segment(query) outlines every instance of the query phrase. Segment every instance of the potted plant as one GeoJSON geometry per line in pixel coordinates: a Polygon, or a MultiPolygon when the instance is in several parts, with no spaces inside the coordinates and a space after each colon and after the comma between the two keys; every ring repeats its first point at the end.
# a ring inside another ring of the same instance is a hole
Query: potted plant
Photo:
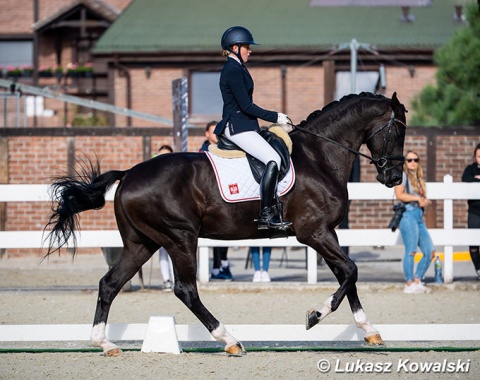
{"type": "Polygon", "coordinates": [[[31,78],[33,75],[33,65],[23,65],[22,68],[22,76],[26,78],[31,78]]]}
{"type": "Polygon", "coordinates": [[[53,71],[51,67],[47,66],[40,66],[39,71],[39,77],[47,78],[48,77],[52,77],[53,75],[53,71]]]}
{"type": "Polygon", "coordinates": [[[67,76],[74,78],[76,78],[80,77],[80,73],[78,70],[78,64],[74,63],[69,63],[67,66],[67,76]]]}
{"type": "Polygon", "coordinates": [[[22,72],[20,68],[15,66],[7,66],[6,69],[7,73],[7,77],[9,77],[18,78],[22,76],[22,72]]]}
{"type": "Polygon", "coordinates": [[[84,72],[86,77],[93,77],[93,63],[89,62],[88,62],[83,66],[84,68],[84,72]]]}
{"type": "Polygon", "coordinates": [[[56,78],[59,79],[61,79],[63,76],[63,67],[59,65],[56,65],[53,70],[56,78]]]}

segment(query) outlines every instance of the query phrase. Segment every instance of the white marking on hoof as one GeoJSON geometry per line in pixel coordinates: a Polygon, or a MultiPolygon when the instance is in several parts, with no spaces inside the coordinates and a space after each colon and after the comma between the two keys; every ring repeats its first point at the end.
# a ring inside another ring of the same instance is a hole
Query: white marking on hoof
{"type": "Polygon", "coordinates": [[[105,332],[106,330],[106,324],[103,322],[97,325],[93,326],[91,334],[91,341],[94,346],[102,348],[103,352],[106,356],[118,356],[121,352],[119,347],[108,340],[107,340],[105,332]],[[110,352],[113,354],[108,354],[110,352]]]}
{"type": "Polygon", "coordinates": [[[320,321],[321,321],[328,315],[332,312],[331,304],[332,304],[333,299],[333,295],[329,296],[324,303],[323,307],[319,310],[320,314],[319,322],[320,321]]]}
{"type": "Polygon", "coordinates": [[[368,319],[363,309],[360,309],[353,314],[354,320],[355,323],[358,328],[360,328],[365,331],[365,335],[368,336],[378,335],[379,333],[378,332],[372,325],[368,320],[368,319]]]}
{"type": "Polygon", "coordinates": [[[222,323],[220,323],[218,327],[210,333],[217,341],[224,343],[227,347],[231,347],[236,345],[239,344],[238,340],[234,338],[234,337],[230,335],[222,323]]]}

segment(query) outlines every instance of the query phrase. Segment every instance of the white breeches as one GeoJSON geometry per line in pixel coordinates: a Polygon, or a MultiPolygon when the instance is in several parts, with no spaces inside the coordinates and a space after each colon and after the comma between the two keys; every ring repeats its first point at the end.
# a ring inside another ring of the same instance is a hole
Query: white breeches
{"type": "Polygon", "coordinates": [[[239,133],[234,135],[230,135],[228,125],[224,132],[225,136],[243,150],[259,160],[266,165],[269,161],[275,161],[279,170],[281,166],[281,159],[277,152],[255,131],[251,131],[239,133]]]}

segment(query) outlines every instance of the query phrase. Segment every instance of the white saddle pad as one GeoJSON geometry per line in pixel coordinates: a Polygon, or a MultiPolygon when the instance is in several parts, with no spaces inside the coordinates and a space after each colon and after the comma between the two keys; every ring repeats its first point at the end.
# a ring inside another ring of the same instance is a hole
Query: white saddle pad
{"type": "MultiPolygon", "coordinates": [[[[205,152],[211,163],[217,179],[217,183],[222,197],[225,201],[231,203],[258,200],[260,199],[260,186],[255,180],[251,171],[248,161],[246,157],[236,158],[225,158],[217,156],[209,152],[205,152]]],[[[290,168],[283,180],[278,182],[277,193],[279,197],[289,192],[295,183],[295,173],[293,164],[290,160],[290,168]]]]}

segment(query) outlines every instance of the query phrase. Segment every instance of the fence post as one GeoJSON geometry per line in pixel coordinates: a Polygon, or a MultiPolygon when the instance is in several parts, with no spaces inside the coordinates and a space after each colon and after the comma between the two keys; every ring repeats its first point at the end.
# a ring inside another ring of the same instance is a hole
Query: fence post
{"type": "Polygon", "coordinates": [[[199,282],[202,283],[208,283],[209,279],[209,247],[205,246],[200,246],[198,249],[198,270],[199,282]]]}
{"type": "MultiPolygon", "coordinates": [[[[453,283],[453,246],[449,245],[444,247],[444,283],[453,283]]],[[[448,235],[451,233],[453,228],[453,199],[444,199],[444,229],[448,235]]],[[[449,174],[444,175],[444,183],[453,183],[453,177],[449,174]]]]}
{"type": "Polygon", "coordinates": [[[312,248],[308,246],[307,249],[307,283],[310,284],[316,284],[317,282],[317,252],[312,248]]]}

